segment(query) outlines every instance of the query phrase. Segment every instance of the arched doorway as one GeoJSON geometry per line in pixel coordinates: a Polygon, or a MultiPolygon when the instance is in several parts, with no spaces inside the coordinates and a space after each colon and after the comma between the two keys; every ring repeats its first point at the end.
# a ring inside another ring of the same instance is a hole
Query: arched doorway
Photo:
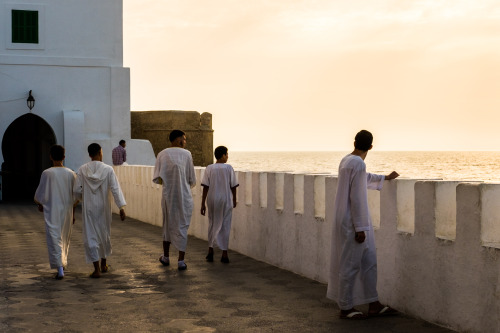
{"type": "Polygon", "coordinates": [[[7,201],[18,200],[32,200],[40,179],[40,174],[52,165],[49,156],[49,150],[50,146],[56,143],[54,131],[48,123],[40,117],[34,114],[28,113],[14,120],[5,131],[2,142],[2,151],[4,162],[1,169],[3,186],[2,193],[2,199],[7,201]]]}

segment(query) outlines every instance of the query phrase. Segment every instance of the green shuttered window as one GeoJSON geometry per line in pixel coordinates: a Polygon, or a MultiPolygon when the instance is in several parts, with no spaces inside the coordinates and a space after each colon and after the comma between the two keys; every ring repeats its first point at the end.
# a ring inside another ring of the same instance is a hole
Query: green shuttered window
{"type": "Polygon", "coordinates": [[[25,43],[38,44],[39,40],[38,31],[38,11],[20,10],[12,10],[12,43],[25,43]]]}

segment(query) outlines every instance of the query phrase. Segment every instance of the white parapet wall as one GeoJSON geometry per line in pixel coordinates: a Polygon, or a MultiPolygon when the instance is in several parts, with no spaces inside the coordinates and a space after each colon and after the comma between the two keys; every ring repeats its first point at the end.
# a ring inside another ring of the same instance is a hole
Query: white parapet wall
{"type": "MultiPolygon", "coordinates": [[[[410,315],[463,332],[500,332],[500,184],[466,183],[454,181],[400,179],[386,182],[381,192],[369,191],[369,204],[375,229],[378,263],[378,287],[380,300],[410,315]]],[[[251,257],[324,283],[328,281],[334,203],[336,195],[337,180],[336,176],[283,173],[236,171],[239,182],[236,207],[233,212],[230,249],[251,257]]],[[[157,226],[162,226],[161,199],[161,186],[152,183],[153,166],[115,166],[115,170],[127,200],[126,214],[131,217],[157,226]]],[[[195,204],[189,233],[198,238],[207,240],[208,220],[200,212],[202,188],[200,184],[205,168],[196,167],[197,183],[192,192],[195,204]]],[[[189,261],[189,244],[186,257],[189,261]]]]}

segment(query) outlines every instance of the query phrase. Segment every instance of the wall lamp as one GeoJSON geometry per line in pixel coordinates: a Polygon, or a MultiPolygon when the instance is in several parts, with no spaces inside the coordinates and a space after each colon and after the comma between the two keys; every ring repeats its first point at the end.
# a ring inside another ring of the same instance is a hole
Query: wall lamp
{"type": "Polygon", "coordinates": [[[27,99],[27,105],[30,110],[31,111],[35,104],[35,100],[33,96],[32,95],[32,90],[30,90],[29,93],[29,95],[27,99]]]}

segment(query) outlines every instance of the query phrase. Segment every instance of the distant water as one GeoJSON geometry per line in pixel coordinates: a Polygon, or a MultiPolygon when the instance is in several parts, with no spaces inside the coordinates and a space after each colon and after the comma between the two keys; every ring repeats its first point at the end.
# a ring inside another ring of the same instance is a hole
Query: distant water
{"type": "MultiPolygon", "coordinates": [[[[482,181],[500,183],[500,152],[426,152],[370,151],[365,161],[367,165],[367,171],[372,173],[387,174],[395,169],[403,178],[482,181]]],[[[305,173],[323,173],[336,175],[339,162],[348,152],[239,152],[229,151],[229,162],[235,170],[262,171],[281,171],[305,173]]]]}

